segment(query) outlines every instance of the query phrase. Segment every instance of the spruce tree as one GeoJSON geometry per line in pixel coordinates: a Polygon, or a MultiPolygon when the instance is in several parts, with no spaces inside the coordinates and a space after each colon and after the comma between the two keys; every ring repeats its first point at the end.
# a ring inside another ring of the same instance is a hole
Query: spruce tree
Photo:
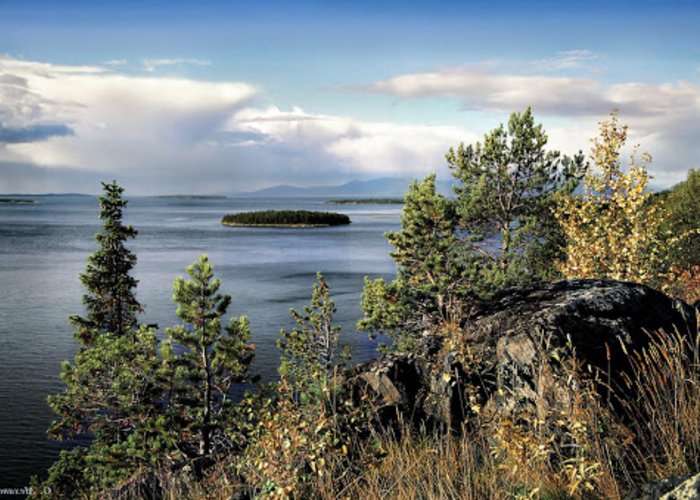
{"type": "Polygon", "coordinates": [[[74,315],[68,319],[76,328],[75,338],[81,344],[72,363],[64,361],[60,376],[66,385],[66,390],[48,398],[49,407],[60,417],[50,426],[49,435],[56,440],[82,440],[81,444],[72,450],[61,454],[57,462],[51,467],[46,485],[56,492],[71,491],[73,496],[93,496],[98,492],[115,484],[142,466],[153,462],[164,445],[154,432],[146,431],[153,418],[160,410],[161,392],[158,381],[157,339],[153,330],[137,326],[136,315],[142,308],[133,294],[137,281],[129,274],[136,262],[136,256],[125,247],[125,242],[137,235],[133,227],[122,224],[123,210],[128,202],[121,197],[123,189],[114,182],[103,183],[104,195],[100,197],[100,218],[103,222],[102,231],[95,236],[100,248],[88,259],[87,268],[79,277],[88,291],[83,298],[86,311],[85,316],[74,315]]]}
{"type": "Polygon", "coordinates": [[[121,196],[124,190],[114,180],[110,183],[102,183],[104,194],[98,198],[100,207],[99,219],[103,222],[102,231],[96,234],[95,238],[99,245],[98,250],[89,257],[85,271],[79,277],[88,292],[83,297],[86,316],[72,315],[69,319],[76,329],[76,338],[81,344],[88,345],[94,341],[95,335],[107,332],[117,336],[122,336],[137,324],[136,316],[142,309],[134,294],[138,282],[130,274],[136,264],[136,255],[124,246],[127,241],[136,237],[137,231],[131,226],[122,224],[123,210],[129,202],[121,196]]]}
{"type": "Polygon", "coordinates": [[[250,380],[248,369],[253,357],[254,346],[249,343],[250,335],[248,318],[244,316],[230,319],[228,326],[221,325],[232,299],[229,295],[219,293],[220,280],[214,279],[213,268],[206,255],[202,256],[186,269],[190,280],[179,277],[175,279],[173,299],[177,304],[176,313],[183,323],[166,330],[169,337],[162,351],[165,362],[172,372],[169,399],[171,426],[181,437],[180,450],[189,457],[207,456],[214,451],[214,438],[223,436],[223,431],[229,423],[231,402],[229,393],[233,384],[250,380]]]}

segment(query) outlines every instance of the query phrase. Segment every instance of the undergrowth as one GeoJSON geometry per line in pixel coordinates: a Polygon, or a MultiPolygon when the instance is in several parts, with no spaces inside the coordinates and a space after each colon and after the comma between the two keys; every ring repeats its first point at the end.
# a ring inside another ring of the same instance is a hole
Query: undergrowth
{"type": "MultiPolygon", "coordinates": [[[[217,463],[205,479],[183,480],[181,475],[161,479],[169,498],[294,498],[347,499],[384,498],[459,499],[592,498],[621,499],[640,485],[697,472],[700,464],[700,337],[692,338],[682,333],[651,333],[650,343],[644,350],[629,354],[631,369],[612,387],[591,378],[587,370],[573,359],[567,367],[567,382],[572,391],[570,408],[538,418],[532,413],[495,417],[479,416],[459,433],[432,432],[401,422],[391,430],[378,429],[367,438],[354,443],[349,452],[327,456],[322,473],[310,473],[295,466],[300,451],[286,453],[281,449],[275,449],[276,466],[285,473],[285,489],[254,488],[239,475],[240,468],[250,467],[244,455],[227,457],[217,463]],[[304,474],[304,481],[289,479],[304,474]],[[286,456],[291,463],[282,464],[286,456]]],[[[257,443],[258,459],[265,443],[257,443]]],[[[304,427],[298,427],[287,432],[300,432],[304,427]]],[[[314,440],[311,432],[303,441],[314,440]]],[[[277,421],[284,421],[284,415],[276,415],[277,421]]]]}

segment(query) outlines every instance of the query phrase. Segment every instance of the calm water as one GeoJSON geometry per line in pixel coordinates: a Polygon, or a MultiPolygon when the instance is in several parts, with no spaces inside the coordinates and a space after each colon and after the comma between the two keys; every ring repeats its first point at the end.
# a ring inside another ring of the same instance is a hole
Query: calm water
{"type": "MultiPolygon", "coordinates": [[[[176,322],[171,295],[173,279],[202,253],[207,253],[215,267],[215,273],[222,281],[222,291],[233,296],[232,315],[248,315],[257,349],[253,371],[268,380],[275,375],[279,353],[274,345],[280,328],[292,326],[287,310],[308,304],[316,271],[324,272],[338,309],[336,318],[343,329],[344,341],[352,344],[356,361],[373,357],[375,345],[356,332],[354,324],[361,315],[358,304],[364,275],[390,277],[396,271],[388,255],[390,248],[382,234],[399,226],[400,205],[327,205],[323,199],[223,199],[191,200],[131,198],[124,219],[140,231],[138,237],[129,244],[139,257],[135,275],[139,281],[137,296],[147,311],[140,320],[159,324],[161,329],[176,322]],[[339,211],[348,214],[353,222],[350,226],[306,229],[227,228],[218,223],[224,213],[249,210],[284,208],[339,211]]],[[[100,228],[96,199],[78,196],[41,196],[34,205],[0,205],[0,487],[23,487],[33,473],[42,475],[58,454],[59,447],[45,438],[45,431],[52,417],[46,405],[46,396],[63,388],[58,376],[62,359],[72,359],[76,347],[66,317],[80,311],[83,290],[77,276],[96,247],[93,236],[100,228]]]]}

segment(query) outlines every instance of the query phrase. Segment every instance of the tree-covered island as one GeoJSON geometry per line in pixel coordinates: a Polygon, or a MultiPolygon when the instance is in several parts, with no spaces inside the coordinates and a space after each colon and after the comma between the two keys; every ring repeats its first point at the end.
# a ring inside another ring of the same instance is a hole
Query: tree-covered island
{"type": "Polygon", "coordinates": [[[333,212],[324,212],[301,210],[267,210],[259,211],[243,212],[225,215],[222,219],[222,224],[228,226],[243,227],[322,227],[351,224],[351,220],[347,215],[333,212]]]}

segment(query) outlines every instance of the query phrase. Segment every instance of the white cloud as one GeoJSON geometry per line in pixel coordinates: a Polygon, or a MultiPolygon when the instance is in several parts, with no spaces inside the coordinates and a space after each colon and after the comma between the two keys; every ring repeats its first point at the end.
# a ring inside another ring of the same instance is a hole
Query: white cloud
{"type": "Polygon", "coordinates": [[[590,62],[599,60],[599,55],[589,50],[581,49],[560,52],[553,58],[535,61],[532,66],[538,70],[553,71],[568,69],[585,68],[590,62]]]}
{"type": "Polygon", "coordinates": [[[184,65],[207,66],[211,65],[211,62],[206,60],[186,58],[161,58],[157,59],[142,59],[142,65],[146,72],[153,72],[162,66],[180,66],[184,65]]]}
{"type": "Polygon", "coordinates": [[[0,148],[0,160],[32,164],[47,167],[69,167],[75,169],[106,172],[137,170],[146,168],[164,173],[170,168],[175,170],[185,168],[188,160],[195,162],[200,142],[212,134],[216,134],[229,116],[255,96],[257,91],[252,85],[240,82],[206,82],[177,78],[151,78],[127,76],[104,71],[98,67],[69,67],[23,61],[5,57],[0,59],[0,125],[34,131],[38,125],[52,124],[68,126],[75,135],[54,136],[43,142],[18,142],[0,148]]]}
{"type": "Polygon", "coordinates": [[[555,115],[598,114],[610,109],[607,100],[601,95],[602,84],[594,79],[580,77],[502,74],[475,67],[467,67],[431,72],[400,75],[393,78],[354,89],[369,92],[387,94],[405,98],[438,97],[461,98],[466,108],[505,112],[522,109],[529,105],[541,112],[555,115]]]}
{"type": "MultiPolygon", "coordinates": [[[[568,154],[589,147],[587,139],[596,134],[596,125],[612,107],[621,107],[621,118],[631,125],[631,140],[655,156],[652,172],[661,186],[683,179],[687,168],[699,165],[700,145],[695,136],[700,124],[700,90],[696,84],[681,82],[656,85],[631,82],[611,84],[595,79],[569,76],[501,74],[502,63],[399,76],[370,85],[362,90],[410,98],[433,96],[461,99],[487,121],[471,132],[461,127],[359,120],[350,117],[308,112],[296,106],[288,109],[257,104],[259,90],[249,83],[200,81],[184,78],[128,75],[100,66],[70,66],[20,60],[0,55],[0,192],[12,192],[12,181],[24,171],[22,189],[42,172],[74,181],[82,175],[92,184],[96,178],[127,178],[137,185],[135,192],[216,192],[242,190],[283,183],[306,184],[334,184],[360,177],[399,176],[421,176],[433,170],[446,175],[444,152],[460,142],[472,142],[507,118],[509,112],[531,106],[550,136],[550,146],[568,154]]],[[[595,56],[587,53],[560,54],[562,67],[595,56]]],[[[91,190],[91,186],[78,187],[67,184],[66,190],[91,190]]]]}
{"type": "Polygon", "coordinates": [[[108,66],[122,66],[126,65],[129,61],[122,59],[113,59],[105,61],[101,64],[108,66]]]}
{"type": "MultiPolygon", "coordinates": [[[[139,191],[212,191],[241,190],[281,183],[309,184],[338,183],[358,177],[393,175],[422,175],[432,170],[444,168],[444,153],[448,147],[474,137],[455,127],[365,122],[346,117],[307,113],[296,106],[286,111],[274,106],[260,108],[253,105],[258,89],[245,82],[211,82],[156,76],[130,76],[96,67],[72,67],[30,62],[0,57],[0,92],[4,92],[0,106],[0,124],[12,124],[12,140],[0,147],[0,163],[7,165],[29,165],[62,175],[66,168],[94,177],[140,179],[139,191]]],[[[6,191],[7,180],[0,167],[0,192],[6,191]]]]}
{"type": "MultiPolygon", "coordinates": [[[[633,82],[609,83],[592,77],[511,74],[484,67],[460,67],[431,72],[405,74],[351,90],[385,94],[403,98],[443,97],[461,99],[463,108],[503,114],[532,107],[536,116],[561,122],[554,128],[547,128],[553,138],[573,137],[573,131],[588,130],[595,134],[595,124],[602,119],[613,109],[619,109],[622,120],[630,125],[632,141],[640,143],[643,149],[651,152],[655,159],[651,170],[658,184],[665,185],[682,180],[688,168],[700,165],[700,144],[695,135],[700,126],[700,86],[689,82],[681,81],[656,84],[633,82]]],[[[593,58],[594,54],[577,52],[564,54],[558,64],[548,63],[549,67],[570,68],[581,60],[593,58]]],[[[592,135],[578,136],[578,145],[568,142],[557,146],[566,151],[581,147],[582,138],[592,135]]]]}
{"type": "Polygon", "coordinates": [[[448,148],[462,141],[471,141],[476,137],[460,128],[447,126],[406,125],[383,122],[364,122],[349,118],[307,113],[298,107],[286,112],[273,106],[263,109],[248,108],[235,113],[225,130],[236,133],[245,133],[258,139],[247,138],[243,143],[248,147],[278,147],[299,152],[311,152],[352,172],[371,175],[420,176],[428,172],[445,169],[444,155],[448,148]]]}

